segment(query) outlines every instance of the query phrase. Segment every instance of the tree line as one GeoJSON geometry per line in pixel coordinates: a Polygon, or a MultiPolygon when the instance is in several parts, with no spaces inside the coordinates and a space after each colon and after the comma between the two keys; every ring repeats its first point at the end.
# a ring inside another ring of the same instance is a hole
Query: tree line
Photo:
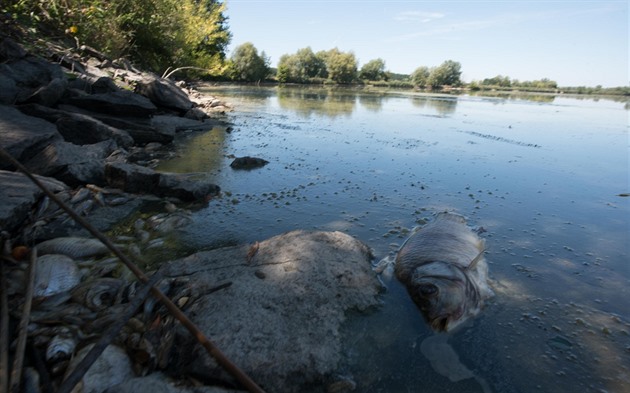
{"type": "MultiPolygon", "coordinates": [[[[86,45],[93,47],[114,59],[124,57],[142,67],[160,74],[171,68],[187,67],[183,76],[191,78],[206,78],[244,82],[272,81],[282,83],[352,84],[363,83],[386,87],[439,89],[443,87],[463,87],[461,63],[448,59],[436,67],[419,66],[410,74],[399,74],[388,71],[382,58],[373,59],[360,66],[353,52],[345,52],[335,48],[315,53],[309,46],[280,57],[277,68],[272,68],[268,56],[249,42],[238,46],[228,58],[226,52],[231,36],[225,14],[226,6],[223,0],[153,0],[149,1],[117,0],[4,0],[0,5],[0,23],[20,25],[33,42],[39,37],[74,41],[75,46],[86,45]]],[[[500,75],[495,77],[471,82],[465,86],[472,90],[510,90],[555,91],[559,89],[556,82],[545,78],[532,81],[521,81],[500,75]]],[[[624,87],[606,89],[599,86],[595,88],[562,88],[571,92],[630,95],[630,88],[624,87]]]]}

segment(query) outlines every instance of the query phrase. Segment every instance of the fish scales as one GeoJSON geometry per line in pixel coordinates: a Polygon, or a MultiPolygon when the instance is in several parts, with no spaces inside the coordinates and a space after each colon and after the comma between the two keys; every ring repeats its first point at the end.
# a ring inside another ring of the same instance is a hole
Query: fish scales
{"type": "Polygon", "coordinates": [[[81,258],[104,255],[108,253],[109,249],[100,241],[96,239],[75,237],[61,237],[42,242],[37,245],[38,253],[42,254],[61,254],[73,258],[81,258]]]}
{"type": "Polygon", "coordinates": [[[452,213],[439,213],[434,220],[411,235],[398,251],[395,262],[395,275],[406,287],[408,292],[433,329],[439,331],[451,330],[479,312],[485,300],[493,295],[487,283],[488,266],[483,256],[485,242],[467,226],[466,221],[463,217],[452,213]]]}

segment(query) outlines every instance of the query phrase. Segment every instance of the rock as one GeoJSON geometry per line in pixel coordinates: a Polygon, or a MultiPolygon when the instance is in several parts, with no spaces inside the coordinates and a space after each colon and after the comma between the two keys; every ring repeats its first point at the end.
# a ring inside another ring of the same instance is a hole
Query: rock
{"type": "Polygon", "coordinates": [[[39,57],[33,56],[27,56],[16,61],[0,64],[0,73],[14,80],[18,86],[33,88],[38,88],[43,85],[46,85],[54,79],[62,79],[66,77],[58,64],[51,63],[39,57]]]}
{"type": "MultiPolygon", "coordinates": [[[[53,124],[44,120],[25,115],[16,109],[8,106],[0,105],[0,144],[8,153],[19,161],[23,161],[32,157],[44,147],[53,141],[63,139],[53,124]]],[[[10,164],[0,158],[0,169],[5,169],[12,168],[10,164]]]]}
{"type": "Polygon", "coordinates": [[[53,106],[60,100],[64,93],[67,86],[67,80],[64,78],[56,78],[46,85],[41,87],[37,90],[29,97],[23,102],[28,103],[36,103],[41,104],[45,106],[53,106]]]}
{"type": "Polygon", "coordinates": [[[181,382],[174,381],[161,373],[157,372],[144,377],[130,379],[107,390],[105,393],[136,393],[140,392],[163,393],[228,393],[232,392],[235,393],[243,391],[229,390],[214,386],[192,386],[189,388],[181,386],[181,382]]]}
{"type": "Polygon", "coordinates": [[[136,85],[136,92],[150,99],[154,104],[158,106],[176,110],[181,113],[185,113],[193,107],[193,104],[184,92],[170,80],[150,76],[145,78],[136,85]]]}
{"type": "Polygon", "coordinates": [[[4,75],[0,74],[0,104],[9,105],[14,104],[17,97],[18,90],[15,82],[13,79],[9,78],[4,75]]]}
{"type": "MultiPolygon", "coordinates": [[[[24,175],[20,173],[0,170],[0,226],[3,230],[12,231],[27,220],[33,206],[44,193],[29,179],[24,175]]],[[[66,185],[54,179],[37,176],[44,182],[46,187],[55,193],[69,189],[66,185]]]]}
{"type": "Polygon", "coordinates": [[[124,163],[107,163],[105,169],[105,174],[106,182],[112,187],[118,188],[127,192],[143,194],[152,194],[164,197],[174,197],[184,201],[193,201],[204,200],[210,195],[217,194],[221,189],[217,186],[205,181],[198,181],[192,180],[186,176],[179,174],[159,173],[149,168],[137,165],[124,163]]]}
{"type": "Polygon", "coordinates": [[[90,94],[100,94],[119,91],[119,88],[110,76],[93,76],[85,73],[83,74],[79,74],[77,78],[75,78],[69,82],[68,87],[84,91],[90,94]]]}
{"type": "Polygon", "coordinates": [[[10,38],[4,38],[0,43],[0,60],[1,62],[18,60],[27,56],[27,53],[25,49],[10,38]]]}
{"type": "Polygon", "coordinates": [[[112,140],[108,140],[96,144],[80,146],[70,143],[62,141],[57,141],[53,142],[24,164],[31,172],[42,175],[54,177],[73,187],[85,184],[105,185],[105,180],[104,175],[105,159],[117,148],[117,144],[112,140]]]}
{"type": "Polygon", "coordinates": [[[238,157],[229,165],[234,169],[240,170],[241,169],[248,170],[257,168],[262,167],[269,162],[260,158],[246,156],[244,157],[238,157]]]}
{"type": "Polygon", "coordinates": [[[49,108],[41,105],[32,104],[18,106],[18,109],[24,113],[31,116],[40,117],[53,123],[57,126],[57,129],[66,141],[79,145],[92,144],[113,139],[122,147],[129,147],[135,143],[130,135],[125,131],[108,125],[98,120],[87,115],[49,108]]]}
{"type": "Polygon", "coordinates": [[[225,125],[223,121],[207,119],[203,121],[181,117],[161,115],[152,116],[151,125],[161,132],[166,134],[170,134],[174,135],[178,132],[190,130],[193,131],[207,131],[212,129],[213,127],[225,125]]]}
{"type": "MultiPolygon", "coordinates": [[[[231,281],[232,286],[200,297],[193,302],[187,312],[190,317],[226,355],[264,389],[271,392],[299,392],[307,390],[308,386],[325,386],[328,377],[337,372],[343,351],[340,329],[349,311],[365,311],[379,304],[378,294],[381,287],[370,265],[371,253],[366,245],[346,234],[339,232],[315,232],[293,231],[259,243],[258,248],[242,246],[197,253],[169,264],[166,268],[168,276],[185,276],[190,280],[189,285],[203,293],[219,282],[231,281]]],[[[182,330],[176,340],[168,368],[175,374],[190,373],[202,380],[226,380],[226,375],[186,331],[182,330]]]]}
{"type": "Polygon", "coordinates": [[[143,167],[138,165],[122,163],[108,163],[105,167],[105,178],[107,183],[112,187],[120,189],[127,192],[144,194],[145,193],[152,193],[158,186],[160,179],[160,174],[149,168],[143,167]]]}
{"type": "Polygon", "coordinates": [[[196,180],[192,180],[185,175],[168,173],[161,173],[158,186],[154,193],[157,195],[167,197],[174,197],[184,201],[204,201],[210,196],[218,194],[220,191],[220,187],[207,181],[196,180]]]}
{"type": "Polygon", "coordinates": [[[81,108],[103,113],[114,115],[144,117],[148,117],[157,111],[157,107],[148,99],[144,96],[127,91],[114,92],[98,94],[79,94],[67,100],[67,103],[81,108]]]}
{"type": "MultiPolygon", "coordinates": [[[[125,350],[117,346],[109,345],[97,359],[84,376],[81,382],[76,386],[81,386],[80,390],[73,390],[73,392],[78,391],[85,393],[100,393],[112,387],[120,384],[135,377],[132,370],[132,364],[127,355],[125,350]]],[[[95,344],[90,344],[79,351],[77,355],[71,360],[66,376],[70,374],[84,358],[95,344]]]]}

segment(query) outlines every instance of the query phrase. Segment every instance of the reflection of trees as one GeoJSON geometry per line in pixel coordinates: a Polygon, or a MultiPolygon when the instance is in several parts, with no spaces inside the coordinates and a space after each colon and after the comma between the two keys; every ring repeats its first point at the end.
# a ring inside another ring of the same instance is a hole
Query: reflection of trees
{"type": "Polygon", "coordinates": [[[206,173],[220,168],[223,160],[223,145],[225,141],[226,132],[222,129],[217,127],[209,131],[193,134],[176,145],[177,152],[184,152],[172,159],[161,161],[156,170],[164,172],[185,173],[206,173]]]}
{"type": "Polygon", "coordinates": [[[552,94],[536,94],[526,93],[504,92],[493,92],[486,91],[480,92],[471,93],[472,96],[490,97],[494,97],[506,99],[511,100],[524,100],[542,103],[551,103],[555,100],[556,96],[552,94]]]}
{"type": "Polygon", "coordinates": [[[415,107],[424,108],[428,108],[434,110],[438,115],[442,116],[446,116],[455,113],[457,104],[457,98],[443,97],[434,97],[429,96],[425,97],[414,97],[410,100],[415,107]]]}
{"type": "Polygon", "coordinates": [[[314,114],[330,117],[334,117],[352,114],[356,104],[356,93],[348,90],[317,88],[301,88],[279,87],[277,91],[278,102],[281,107],[295,112],[302,117],[309,117],[314,114]]]}
{"type": "Polygon", "coordinates": [[[362,107],[369,111],[374,112],[378,112],[382,109],[383,101],[385,97],[381,95],[375,94],[360,94],[358,97],[360,103],[362,107]]]}

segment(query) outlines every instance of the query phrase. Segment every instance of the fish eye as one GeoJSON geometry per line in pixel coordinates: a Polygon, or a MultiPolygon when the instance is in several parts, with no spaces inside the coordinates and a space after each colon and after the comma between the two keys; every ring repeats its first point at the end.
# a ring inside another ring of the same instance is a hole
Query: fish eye
{"type": "Polygon", "coordinates": [[[418,289],[421,295],[425,297],[432,297],[437,295],[439,291],[438,287],[433,284],[428,283],[424,283],[424,284],[419,285],[418,289]]]}

